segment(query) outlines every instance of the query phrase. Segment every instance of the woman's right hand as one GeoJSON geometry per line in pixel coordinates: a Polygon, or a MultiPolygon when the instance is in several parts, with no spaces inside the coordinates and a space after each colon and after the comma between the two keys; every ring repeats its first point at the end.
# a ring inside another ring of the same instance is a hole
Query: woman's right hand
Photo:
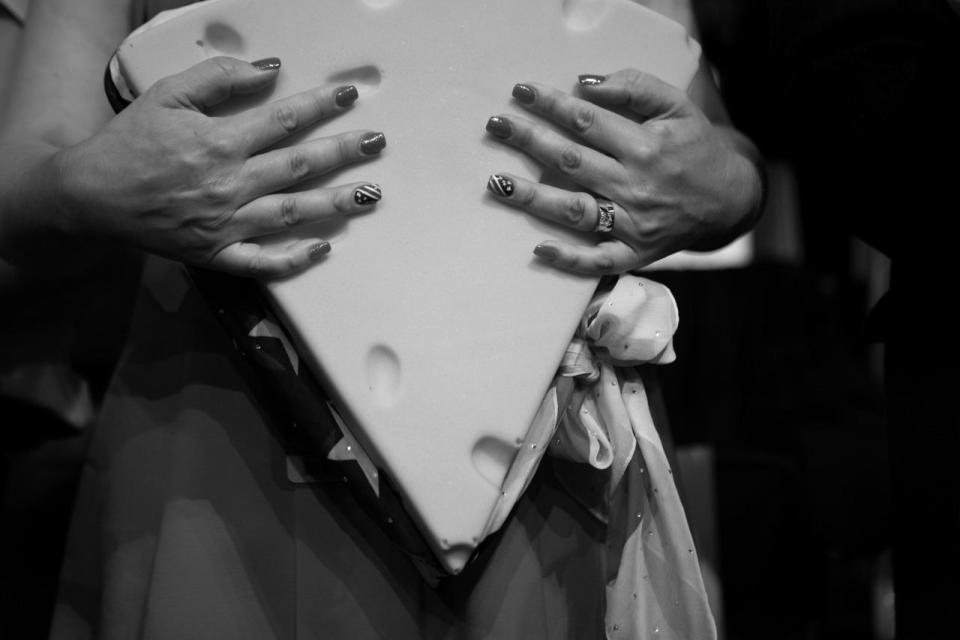
{"type": "Polygon", "coordinates": [[[330,217],[367,210],[380,199],[379,187],[369,182],[290,193],[277,192],[352,163],[377,156],[386,143],[382,132],[355,131],[307,141],[284,148],[271,148],[296,132],[348,109],[358,96],[355,86],[317,88],[231,116],[211,117],[204,112],[233,96],[255,93],[272,85],[279,71],[280,61],[273,59],[250,63],[225,56],[204,61],[182,73],[160,80],[92,137],[51,157],[52,166],[42,165],[35,170],[52,171],[59,182],[59,227],[72,237],[91,236],[113,240],[181,261],[239,275],[277,277],[301,270],[327,253],[331,245],[319,238],[261,245],[255,239],[330,217]]]}

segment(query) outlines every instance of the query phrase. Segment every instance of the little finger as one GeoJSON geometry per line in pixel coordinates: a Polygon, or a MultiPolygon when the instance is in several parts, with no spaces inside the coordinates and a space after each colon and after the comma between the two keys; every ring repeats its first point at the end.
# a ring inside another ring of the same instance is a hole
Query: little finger
{"type": "Polygon", "coordinates": [[[324,240],[312,239],[303,239],[275,245],[262,245],[252,242],[238,242],[226,246],[211,259],[207,267],[242,277],[269,278],[278,278],[291,275],[305,269],[312,264],[322,259],[331,249],[330,244],[324,240]]]}
{"type": "Polygon", "coordinates": [[[591,275],[618,274],[638,268],[643,265],[642,259],[632,247],[619,240],[613,239],[591,246],[576,245],[555,241],[546,241],[538,244],[533,253],[543,260],[558,268],[569,271],[591,275]]]}

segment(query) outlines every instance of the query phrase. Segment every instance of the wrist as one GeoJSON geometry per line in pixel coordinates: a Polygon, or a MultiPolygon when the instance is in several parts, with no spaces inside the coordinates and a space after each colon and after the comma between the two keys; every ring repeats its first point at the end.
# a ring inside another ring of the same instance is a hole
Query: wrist
{"type": "Polygon", "coordinates": [[[90,244],[79,237],[86,233],[82,205],[84,198],[77,186],[80,182],[75,174],[78,164],[70,149],[54,149],[46,144],[29,147],[5,148],[8,157],[17,158],[16,166],[4,166],[0,174],[7,186],[0,190],[0,256],[21,268],[32,272],[45,273],[79,268],[95,261],[94,256],[103,252],[89,250],[90,244]]]}

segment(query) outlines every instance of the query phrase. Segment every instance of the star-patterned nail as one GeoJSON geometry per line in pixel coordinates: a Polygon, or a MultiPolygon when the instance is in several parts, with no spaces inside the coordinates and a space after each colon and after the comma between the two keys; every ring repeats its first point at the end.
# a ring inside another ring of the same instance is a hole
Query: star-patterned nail
{"type": "Polygon", "coordinates": [[[514,184],[510,179],[498,174],[494,174],[489,177],[487,185],[488,190],[497,195],[503,197],[508,197],[514,194],[514,184]]]}
{"type": "Polygon", "coordinates": [[[370,205],[381,200],[382,198],[382,191],[380,186],[376,184],[366,184],[357,188],[354,192],[353,198],[355,203],[359,205],[370,205]]]}

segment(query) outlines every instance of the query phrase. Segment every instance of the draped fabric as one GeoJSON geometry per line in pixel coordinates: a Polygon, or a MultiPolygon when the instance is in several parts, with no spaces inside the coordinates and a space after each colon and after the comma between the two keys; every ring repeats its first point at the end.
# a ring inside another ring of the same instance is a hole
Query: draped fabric
{"type": "Polygon", "coordinates": [[[559,638],[644,637],[711,638],[713,628],[672,476],[647,410],[644,379],[649,380],[649,367],[618,367],[600,359],[595,385],[558,378],[559,397],[581,403],[567,411],[548,454],[498,531],[491,534],[463,573],[432,586],[354,498],[350,484],[333,481],[299,485],[288,481],[287,452],[238,371],[240,357],[177,266],[151,259],[125,355],[108,392],[78,496],[51,637],[56,638],[471,638],[559,638]],[[598,437],[610,451],[608,466],[569,460],[571,434],[583,431],[572,415],[595,406],[601,415],[598,437]],[[604,407],[623,412],[628,422],[607,420],[604,407]]]}
{"type": "Polygon", "coordinates": [[[0,0],[0,8],[7,11],[14,19],[21,23],[25,21],[27,14],[29,4],[29,0],[0,0]]]}

